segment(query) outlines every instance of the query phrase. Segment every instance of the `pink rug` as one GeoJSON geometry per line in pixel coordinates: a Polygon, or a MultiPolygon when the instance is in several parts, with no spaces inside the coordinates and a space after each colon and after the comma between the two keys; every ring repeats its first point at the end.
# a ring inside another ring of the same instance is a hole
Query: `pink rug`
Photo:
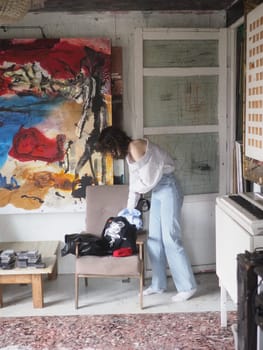
{"type": "Polygon", "coordinates": [[[206,313],[183,313],[161,314],[142,314],[82,316],[57,316],[0,318],[0,349],[11,350],[105,350],[228,350],[234,350],[234,338],[230,326],[236,322],[236,312],[228,313],[229,324],[227,328],[220,328],[220,312],[208,312],[206,313]]]}

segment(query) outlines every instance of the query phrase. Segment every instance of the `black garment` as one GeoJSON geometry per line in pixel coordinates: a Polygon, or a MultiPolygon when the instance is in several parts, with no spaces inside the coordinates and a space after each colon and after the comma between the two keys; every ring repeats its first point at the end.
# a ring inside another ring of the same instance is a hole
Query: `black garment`
{"type": "Polygon", "coordinates": [[[103,256],[111,254],[117,249],[124,248],[131,248],[133,254],[137,253],[137,247],[136,243],[137,235],[137,230],[136,225],[132,224],[124,217],[119,216],[117,217],[110,217],[106,222],[102,232],[101,237],[88,233],[82,233],[66,234],[64,238],[65,242],[65,246],[61,250],[61,256],[64,256],[68,254],[75,254],[76,250],[76,245],[78,242],[78,251],[80,256],[88,255],[92,255],[103,256]]]}
{"type": "Polygon", "coordinates": [[[117,249],[131,247],[133,253],[137,253],[136,238],[137,240],[137,230],[136,225],[130,223],[126,218],[121,216],[111,217],[107,220],[102,233],[102,238],[108,246],[108,250],[112,252],[117,249]]]}
{"type": "Polygon", "coordinates": [[[61,256],[64,256],[68,254],[75,254],[76,248],[76,244],[77,242],[79,246],[78,251],[79,249],[79,254],[80,256],[89,255],[94,255],[103,256],[109,254],[107,245],[105,241],[102,238],[90,233],[76,233],[72,234],[66,234],[64,240],[65,238],[65,245],[61,251],[61,256]]]}

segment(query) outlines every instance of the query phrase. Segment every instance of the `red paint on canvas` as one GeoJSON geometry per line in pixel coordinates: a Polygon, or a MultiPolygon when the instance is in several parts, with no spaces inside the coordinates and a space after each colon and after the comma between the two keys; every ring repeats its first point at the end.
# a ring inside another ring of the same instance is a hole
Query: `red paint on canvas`
{"type": "Polygon", "coordinates": [[[39,160],[44,161],[50,163],[64,159],[64,153],[65,155],[64,147],[65,135],[57,135],[55,139],[48,138],[37,129],[33,128],[26,129],[22,127],[16,135],[14,136],[13,145],[10,151],[9,150],[9,155],[18,160],[23,162],[28,161],[35,160],[39,160]]]}

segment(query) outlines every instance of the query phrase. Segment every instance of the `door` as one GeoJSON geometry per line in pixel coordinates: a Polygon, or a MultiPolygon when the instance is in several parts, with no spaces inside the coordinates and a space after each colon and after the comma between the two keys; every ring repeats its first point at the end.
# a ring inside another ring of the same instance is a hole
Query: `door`
{"type": "Polygon", "coordinates": [[[226,193],[227,183],[226,171],[228,158],[226,152],[227,119],[226,115],[227,105],[226,31],[227,30],[193,29],[149,28],[147,29],[137,29],[135,35],[135,91],[136,129],[137,137],[145,137],[164,148],[172,155],[176,163],[176,175],[181,181],[185,196],[182,216],[183,220],[183,240],[195,271],[215,269],[215,199],[220,194],[226,193]]]}

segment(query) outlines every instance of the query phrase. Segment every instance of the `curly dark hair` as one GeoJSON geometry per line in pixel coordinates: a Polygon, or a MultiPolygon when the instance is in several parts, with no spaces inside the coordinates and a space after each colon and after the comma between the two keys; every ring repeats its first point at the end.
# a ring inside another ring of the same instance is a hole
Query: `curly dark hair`
{"type": "Polygon", "coordinates": [[[122,159],[126,157],[128,152],[128,148],[129,144],[132,140],[125,132],[117,128],[110,126],[108,127],[107,127],[102,130],[97,142],[96,146],[96,150],[104,154],[109,153],[111,154],[114,159],[122,159]]]}

